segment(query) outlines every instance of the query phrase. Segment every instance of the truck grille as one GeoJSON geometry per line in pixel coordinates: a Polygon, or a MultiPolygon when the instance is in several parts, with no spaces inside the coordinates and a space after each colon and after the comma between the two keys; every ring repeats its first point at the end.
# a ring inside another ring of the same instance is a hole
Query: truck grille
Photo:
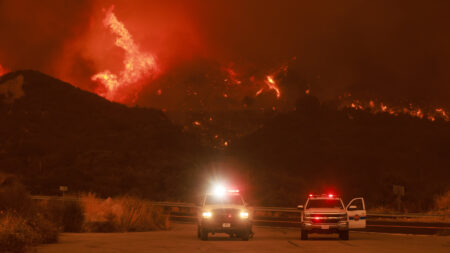
{"type": "Polygon", "coordinates": [[[231,222],[237,220],[239,217],[239,210],[235,209],[227,208],[223,209],[218,209],[212,210],[212,214],[215,220],[218,220],[227,222],[231,222]]]}
{"type": "Polygon", "coordinates": [[[312,214],[310,220],[311,218],[312,223],[316,223],[314,224],[321,223],[337,223],[342,220],[344,219],[344,215],[336,214],[312,214]]]}

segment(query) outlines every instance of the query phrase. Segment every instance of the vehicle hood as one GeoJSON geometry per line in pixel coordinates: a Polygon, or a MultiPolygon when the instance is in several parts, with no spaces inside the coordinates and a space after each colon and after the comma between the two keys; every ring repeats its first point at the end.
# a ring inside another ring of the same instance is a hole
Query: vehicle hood
{"type": "Polygon", "coordinates": [[[330,213],[334,213],[345,214],[346,212],[346,210],[345,209],[335,208],[312,208],[304,210],[305,214],[312,213],[323,213],[325,214],[330,213]]]}
{"type": "Polygon", "coordinates": [[[221,204],[217,205],[205,205],[205,206],[201,208],[205,210],[224,209],[234,209],[247,210],[249,209],[242,205],[224,205],[221,204]]]}

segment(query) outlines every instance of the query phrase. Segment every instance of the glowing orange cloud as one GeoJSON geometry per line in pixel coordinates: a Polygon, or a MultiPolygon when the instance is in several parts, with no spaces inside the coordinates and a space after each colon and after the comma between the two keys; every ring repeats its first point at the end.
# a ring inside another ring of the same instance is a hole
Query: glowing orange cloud
{"type": "Polygon", "coordinates": [[[91,77],[91,80],[99,82],[102,86],[97,89],[97,93],[107,99],[112,101],[133,103],[142,88],[142,84],[139,84],[138,82],[155,74],[157,69],[155,59],[152,54],[141,52],[141,51],[134,41],[131,35],[126,28],[123,23],[119,21],[113,11],[113,5],[106,13],[103,23],[105,27],[109,28],[112,34],[116,35],[115,45],[125,51],[125,57],[123,61],[124,69],[119,74],[115,74],[108,70],[98,73],[91,77]]]}
{"type": "Polygon", "coordinates": [[[9,70],[5,68],[4,69],[0,63],[0,76],[1,76],[9,72],[9,70]]]}

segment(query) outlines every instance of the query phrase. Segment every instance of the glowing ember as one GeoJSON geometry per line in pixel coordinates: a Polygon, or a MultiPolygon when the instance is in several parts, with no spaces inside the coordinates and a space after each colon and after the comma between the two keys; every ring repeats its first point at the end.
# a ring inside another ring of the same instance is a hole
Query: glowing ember
{"type": "Polygon", "coordinates": [[[434,111],[436,111],[438,115],[444,119],[446,121],[450,121],[450,118],[448,112],[447,113],[444,109],[440,108],[438,108],[434,111]]]}
{"type": "Polygon", "coordinates": [[[256,92],[256,96],[260,95],[263,91],[265,89],[261,89],[256,92]]]}
{"type": "Polygon", "coordinates": [[[195,121],[194,120],[193,125],[197,126],[201,126],[201,123],[199,121],[195,121]]]}
{"type": "MultiPolygon", "coordinates": [[[[276,97],[279,98],[280,98],[281,94],[280,90],[272,75],[268,75],[267,77],[266,75],[266,80],[263,82],[266,84],[268,89],[271,90],[275,91],[276,97]]],[[[265,88],[262,88],[256,92],[256,96],[260,95],[263,92],[265,88]]]]}
{"type": "Polygon", "coordinates": [[[274,90],[276,93],[277,98],[280,98],[281,94],[280,90],[276,82],[274,81],[273,76],[269,76],[271,75],[267,76],[266,84],[268,85],[269,89],[274,90]]]}
{"type": "Polygon", "coordinates": [[[98,94],[112,101],[124,102],[130,97],[132,98],[133,102],[141,88],[137,83],[144,78],[148,77],[155,73],[156,69],[156,65],[154,57],[150,54],[141,52],[135,43],[131,35],[125,27],[124,24],[119,21],[113,12],[113,5],[106,13],[106,15],[103,21],[104,25],[109,28],[112,33],[116,36],[115,45],[125,51],[125,59],[123,60],[124,68],[118,75],[113,73],[108,70],[98,73],[91,77],[91,80],[97,81],[103,85],[102,89],[98,89],[98,94]],[[125,91],[120,88],[132,88],[125,91]]]}
{"type": "Polygon", "coordinates": [[[0,76],[1,76],[9,72],[9,70],[5,68],[2,67],[2,65],[0,65],[0,76]]]}
{"type": "Polygon", "coordinates": [[[350,107],[356,110],[368,110],[373,113],[388,113],[391,115],[397,116],[401,114],[408,115],[412,117],[423,119],[427,119],[431,121],[434,121],[439,118],[445,121],[450,121],[449,113],[442,108],[438,108],[430,110],[424,110],[420,108],[416,107],[411,104],[407,107],[399,107],[389,106],[381,102],[378,106],[373,100],[370,100],[368,104],[362,103],[358,100],[354,100],[346,107],[350,107]]]}
{"type": "Polygon", "coordinates": [[[228,82],[235,85],[239,85],[243,82],[238,79],[238,75],[236,71],[230,67],[226,67],[228,68],[224,68],[225,72],[227,73],[228,77],[229,78],[225,79],[225,82],[228,82]]]}

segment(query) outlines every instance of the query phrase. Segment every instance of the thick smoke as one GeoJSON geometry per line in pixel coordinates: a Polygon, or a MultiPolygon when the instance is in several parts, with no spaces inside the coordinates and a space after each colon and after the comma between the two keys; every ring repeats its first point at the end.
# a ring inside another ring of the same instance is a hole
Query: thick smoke
{"type": "Polygon", "coordinates": [[[266,102],[272,106],[284,103],[268,93],[260,97],[254,96],[266,75],[284,65],[288,65],[288,71],[278,77],[283,99],[293,100],[309,87],[312,93],[324,99],[333,99],[345,93],[364,98],[384,99],[388,102],[404,101],[405,103],[450,105],[447,98],[450,93],[450,34],[447,27],[450,22],[448,13],[450,2],[444,0],[436,1],[277,1],[143,1],[49,1],[18,1],[0,0],[0,65],[13,70],[28,68],[36,69],[63,79],[85,89],[94,90],[96,86],[89,78],[103,69],[119,70],[123,60],[123,51],[114,46],[113,38],[102,25],[103,10],[114,4],[117,17],[125,24],[142,50],[154,54],[161,73],[160,78],[149,83],[140,95],[137,104],[162,108],[181,109],[208,107],[227,109],[231,103],[260,106],[266,102]],[[224,85],[223,80],[230,78],[224,70],[231,66],[242,82],[240,88],[224,85]]]}

